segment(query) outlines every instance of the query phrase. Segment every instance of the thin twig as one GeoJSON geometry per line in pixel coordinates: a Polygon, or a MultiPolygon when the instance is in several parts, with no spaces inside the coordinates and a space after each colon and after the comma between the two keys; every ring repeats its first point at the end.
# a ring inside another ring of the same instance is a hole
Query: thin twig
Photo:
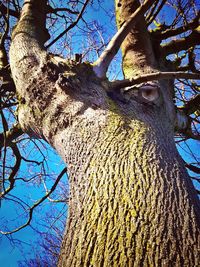
{"type": "Polygon", "coordinates": [[[86,0],[81,11],[77,17],[77,19],[68,27],[60,34],[52,41],[46,46],[46,50],[47,49],[56,42],[63,36],[78,23],[82,16],[88,3],[91,0],[86,0]]]}
{"type": "Polygon", "coordinates": [[[55,182],[49,191],[38,201],[34,204],[33,205],[29,210],[29,217],[26,223],[25,223],[19,227],[11,231],[6,232],[2,231],[0,231],[1,234],[7,235],[17,232],[22,229],[29,225],[31,221],[33,216],[33,212],[35,208],[39,205],[50,196],[50,195],[55,189],[57,185],[62,177],[67,171],[67,167],[65,167],[58,176],[55,182]]]}

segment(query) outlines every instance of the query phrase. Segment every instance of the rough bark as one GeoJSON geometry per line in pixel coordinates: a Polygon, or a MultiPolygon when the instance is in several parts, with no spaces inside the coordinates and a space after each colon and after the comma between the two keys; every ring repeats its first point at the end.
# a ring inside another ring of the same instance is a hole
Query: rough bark
{"type": "Polygon", "coordinates": [[[176,150],[170,126],[167,122],[161,123],[166,115],[159,113],[159,108],[149,107],[140,107],[130,111],[129,115],[123,116],[118,107],[109,113],[103,128],[101,119],[100,123],[95,113],[91,122],[86,121],[78,124],[66,139],[69,133],[67,130],[55,137],[56,144],[62,143],[65,148],[63,156],[69,164],[70,172],[71,193],[70,210],[67,230],[65,234],[59,266],[198,266],[199,258],[198,249],[200,238],[198,224],[198,201],[195,197],[191,182],[184,169],[183,164],[176,150]],[[139,116],[134,114],[141,111],[143,108],[143,115],[139,116]]]}
{"type": "MultiPolygon", "coordinates": [[[[164,91],[165,84],[160,84],[158,91],[159,99],[155,102],[149,102],[139,94],[128,98],[116,93],[110,94],[105,93],[109,82],[102,81],[94,74],[90,65],[86,64],[71,64],[56,57],[48,56],[42,47],[42,42],[37,41],[37,35],[34,30],[32,35],[27,26],[21,31],[24,22],[23,16],[15,30],[10,53],[11,66],[20,101],[19,110],[19,119],[23,129],[44,138],[52,145],[67,163],[69,169],[71,193],[67,226],[64,238],[58,266],[68,267],[77,266],[136,266],[198,266],[200,261],[199,255],[200,239],[200,208],[198,199],[191,181],[177,152],[173,138],[174,131],[171,100],[164,91]]],[[[142,59],[136,66],[136,72],[142,68],[142,59]]],[[[144,60],[145,68],[153,65],[144,60]]],[[[34,21],[36,27],[41,22],[34,21]]],[[[39,3],[30,0],[29,3],[39,3]]]]}

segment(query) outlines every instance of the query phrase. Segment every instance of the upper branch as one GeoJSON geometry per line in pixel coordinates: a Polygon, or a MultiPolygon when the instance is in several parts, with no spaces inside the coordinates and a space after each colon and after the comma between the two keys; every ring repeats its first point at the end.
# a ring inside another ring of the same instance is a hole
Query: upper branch
{"type": "Polygon", "coordinates": [[[155,2],[154,6],[146,18],[146,20],[149,26],[151,23],[152,23],[159,13],[167,1],[168,0],[162,0],[160,4],[159,1],[155,2]],[[156,12],[155,10],[156,8],[156,12]]]}
{"type": "Polygon", "coordinates": [[[151,32],[152,36],[156,38],[161,40],[166,39],[170,37],[178,35],[183,33],[189,30],[193,30],[197,28],[199,24],[200,15],[200,11],[199,11],[194,19],[186,24],[176,28],[171,28],[170,26],[162,25],[160,25],[165,27],[161,27],[160,30],[156,28],[156,29],[151,32]],[[162,29],[166,27],[168,29],[162,29]]]}
{"type": "Polygon", "coordinates": [[[17,10],[9,9],[2,3],[0,3],[0,10],[2,14],[7,14],[5,13],[9,12],[9,16],[10,15],[17,18],[19,17],[19,12],[17,10]]]}
{"type": "Polygon", "coordinates": [[[84,4],[83,5],[82,9],[77,17],[77,19],[68,27],[60,34],[52,41],[45,47],[48,48],[56,42],[63,36],[71,29],[76,26],[79,21],[82,17],[87,5],[89,2],[89,0],[86,0],[84,4]]]}
{"type": "Polygon", "coordinates": [[[118,31],[113,37],[106,48],[101,55],[94,64],[94,68],[93,66],[94,71],[98,77],[103,78],[101,77],[105,77],[107,70],[112,60],[119,50],[122,43],[134,25],[137,21],[139,17],[145,13],[153,3],[155,1],[153,0],[146,0],[124,23],[118,31]]]}
{"type": "Polygon", "coordinates": [[[200,109],[200,94],[198,94],[196,95],[187,102],[185,104],[183,107],[179,107],[179,109],[183,110],[185,113],[189,115],[193,113],[197,110],[200,109]]]}
{"type": "Polygon", "coordinates": [[[48,13],[52,13],[56,14],[60,12],[67,12],[71,14],[76,14],[76,15],[80,13],[77,11],[72,10],[68,8],[52,8],[52,7],[48,5],[47,7],[47,11],[48,13]]]}
{"type": "Polygon", "coordinates": [[[189,35],[187,37],[175,40],[172,40],[172,41],[168,43],[163,45],[161,49],[164,54],[167,55],[179,52],[179,51],[188,49],[196,45],[199,45],[200,43],[200,29],[197,28],[189,35]]]}
{"type": "Polygon", "coordinates": [[[13,142],[13,140],[17,139],[17,138],[23,134],[23,132],[19,124],[15,124],[12,128],[8,130],[4,133],[0,133],[0,149],[2,149],[4,145],[5,141],[7,146],[12,146],[13,142]]]}

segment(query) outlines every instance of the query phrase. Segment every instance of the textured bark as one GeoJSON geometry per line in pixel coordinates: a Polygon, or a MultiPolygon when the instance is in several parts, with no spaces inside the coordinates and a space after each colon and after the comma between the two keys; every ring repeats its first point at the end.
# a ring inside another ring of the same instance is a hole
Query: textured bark
{"type": "Polygon", "coordinates": [[[137,109],[129,116],[122,116],[118,109],[109,112],[104,128],[101,119],[99,122],[95,113],[90,117],[90,121],[79,122],[71,133],[67,131],[56,136],[55,141],[56,147],[60,142],[65,148],[63,156],[69,164],[70,174],[71,194],[70,209],[67,230],[65,234],[59,266],[190,266],[198,266],[199,260],[199,254],[198,250],[200,239],[198,215],[198,201],[195,197],[195,192],[176,150],[170,126],[164,118],[164,114],[160,114],[159,109],[146,106],[142,116],[133,115],[137,109]]]}
{"type": "MultiPolygon", "coordinates": [[[[23,28],[23,18],[15,30],[10,53],[11,68],[19,96],[19,120],[24,130],[31,132],[42,137],[50,143],[68,164],[70,179],[71,194],[68,220],[58,266],[68,267],[79,266],[123,266],[198,266],[200,261],[199,255],[200,239],[200,208],[198,199],[191,181],[177,152],[173,138],[173,120],[171,100],[168,96],[165,84],[160,83],[159,100],[155,103],[150,103],[139,95],[126,98],[116,93],[110,94],[106,93],[107,82],[97,78],[88,64],[72,64],[55,57],[49,56],[42,50],[42,42],[38,42],[35,28],[30,36],[29,28],[20,30],[20,24],[23,28]]],[[[136,68],[136,72],[142,67],[139,59],[136,68]]],[[[145,66],[149,65],[144,60],[145,66]]]]}

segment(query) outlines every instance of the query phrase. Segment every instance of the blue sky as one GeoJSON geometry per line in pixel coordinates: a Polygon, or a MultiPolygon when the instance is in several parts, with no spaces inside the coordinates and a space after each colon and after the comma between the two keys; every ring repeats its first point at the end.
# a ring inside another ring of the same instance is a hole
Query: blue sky
{"type": "MultiPolygon", "coordinates": [[[[61,217],[65,219],[66,215],[66,207],[63,203],[57,204],[50,202],[47,200],[35,209],[33,219],[30,226],[28,226],[20,231],[8,236],[0,235],[0,267],[10,267],[18,266],[18,261],[23,260],[25,255],[29,258],[34,257],[35,252],[34,247],[42,253],[42,249],[35,245],[41,237],[37,232],[37,228],[41,232],[49,232],[45,222],[48,211],[52,210],[54,213],[55,219],[61,211],[65,214],[61,217]],[[64,205],[65,207],[65,211],[63,211],[64,205]]],[[[20,180],[16,183],[16,187],[12,191],[9,199],[3,199],[1,203],[0,214],[0,229],[3,231],[9,231],[13,230],[26,222],[28,217],[27,208],[29,208],[25,205],[25,210],[15,201],[17,196],[18,197],[31,206],[46,193],[42,183],[36,183],[36,181],[31,184],[22,182],[20,180]]],[[[54,180],[64,167],[64,164],[61,160],[49,146],[45,144],[46,148],[48,151],[48,173],[52,174],[46,178],[46,184],[50,189],[54,180]]],[[[32,172],[41,173],[40,169],[36,167],[31,171],[25,163],[21,170],[21,174],[24,178],[34,174],[32,172]]],[[[60,182],[60,184],[51,198],[56,199],[55,195],[59,195],[63,186],[68,187],[67,179],[67,175],[64,175],[60,182]]],[[[56,220],[53,225],[59,225],[60,221],[56,220]]],[[[36,148],[29,146],[30,151],[36,148]]],[[[17,176],[20,177],[20,172],[17,176]]]]}

